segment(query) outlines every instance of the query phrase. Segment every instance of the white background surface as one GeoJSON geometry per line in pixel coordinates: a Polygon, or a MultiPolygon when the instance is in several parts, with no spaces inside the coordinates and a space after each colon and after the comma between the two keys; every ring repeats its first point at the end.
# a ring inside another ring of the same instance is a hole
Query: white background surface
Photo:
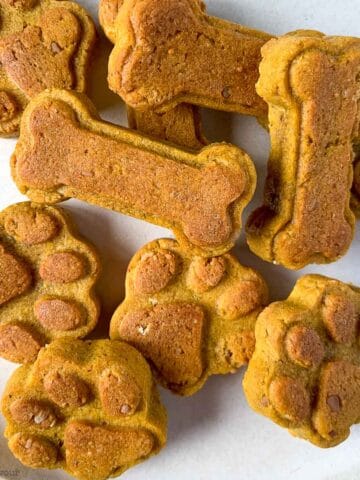
{"type": "MultiPolygon", "coordinates": [[[[169,445],[157,456],[125,473],[122,478],[129,480],[284,480],[358,480],[360,476],[360,426],[353,427],[350,439],[335,449],[321,450],[305,442],[291,437],[287,432],[254,413],[247,407],[241,387],[242,372],[232,376],[211,378],[201,392],[191,398],[178,398],[166,392],[161,392],[169,414],[169,445]]],[[[330,34],[360,36],[360,0],[207,0],[209,13],[280,35],[299,28],[317,29],[330,34]]],[[[102,321],[106,328],[110,313],[123,298],[124,273],[128,262],[137,249],[150,240],[169,235],[167,231],[130,218],[74,201],[62,204],[72,212],[82,233],[95,243],[101,254],[103,262],[102,289],[107,289],[108,296],[102,321]]],[[[205,133],[209,139],[230,141],[242,147],[252,156],[257,168],[259,179],[256,197],[245,214],[245,219],[256,204],[260,204],[269,147],[268,137],[254,119],[216,112],[204,112],[205,133]]],[[[235,252],[242,263],[258,268],[268,281],[273,300],[284,298],[291,290],[296,279],[304,273],[317,272],[360,285],[360,229],[347,256],[335,264],[324,266],[313,266],[296,273],[262,262],[249,252],[242,235],[235,252]]],[[[124,107],[120,99],[106,89],[106,64],[110,45],[102,38],[99,55],[92,69],[91,97],[105,119],[126,125],[124,107]]],[[[0,473],[0,478],[8,480],[62,480],[71,478],[59,471],[32,471],[24,468],[12,457],[2,436],[4,421],[0,418],[0,471],[9,470],[9,474],[0,473]]],[[[9,175],[9,159],[16,141],[0,139],[0,208],[25,199],[18,192],[9,175]]],[[[14,366],[0,359],[0,392],[14,366]]],[[[97,14],[96,0],[82,0],[81,3],[89,9],[95,19],[97,14]]]]}

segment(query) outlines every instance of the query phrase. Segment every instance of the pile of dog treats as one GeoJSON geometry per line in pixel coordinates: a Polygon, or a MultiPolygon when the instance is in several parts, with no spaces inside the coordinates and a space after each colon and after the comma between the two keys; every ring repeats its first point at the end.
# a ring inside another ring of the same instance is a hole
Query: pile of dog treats
{"type": "Polygon", "coordinates": [[[299,279],[288,299],[269,304],[268,289],[260,273],[242,265],[230,252],[242,227],[242,212],[252,199],[257,180],[253,161],[241,148],[225,143],[210,144],[202,132],[199,107],[255,116],[270,133],[271,147],[263,205],[253,212],[246,225],[248,247],[263,260],[295,270],[311,264],[335,262],[346,253],[353,239],[356,217],[360,217],[360,39],[347,37],[329,37],[314,31],[297,31],[278,37],[207,15],[202,0],[100,0],[99,21],[113,48],[108,63],[108,84],[127,104],[130,129],[103,122],[85,92],[97,39],[94,23],[82,7],[68,0],[0,0],[0,136],[19,136],[11,161],[12,177],[20,191],[32,201],[9,206],[0,215],[0,356],[21,365],[7,382],[1,405],[10,450],[26,467],[64,470],[81,480],[102,480],[117,475],[161,450],[166,442],[167,417],[155,384],[187,397],[200,390],[210,375],[233,373],[247,364],[243,387],[250,407],[296,435],[321,447],[332,447],[347,439],[352,425],[360,421],[360,289],[320,275],[306,275],[299,279]],[[89,242],[79,237],[70,217],[54,204],[72,197],[171,229],[176,239],[156,239],[136,252],[126,272],[126,297],[113,314],[107,339],[85,339],[99,321],[101,302],[95,291],[102,261],[89,242]]]}

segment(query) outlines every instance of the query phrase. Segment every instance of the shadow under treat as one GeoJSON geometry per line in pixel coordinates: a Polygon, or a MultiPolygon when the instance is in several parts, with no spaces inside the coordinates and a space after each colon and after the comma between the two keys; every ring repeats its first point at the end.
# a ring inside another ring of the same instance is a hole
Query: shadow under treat
{"type": "MultiPolygon", "coordinates": [[[[168,412],[169,424],[167,453],[173,449],[179,450],[179,444],[191,442],[191,438],[196,438],[203,431],[209,432],[209,435],[215,435],[220,423],[224,413],[224,409],[228,408],[227,402],[236,402],[245,403],[243,396],[241,385],[242,379],[242,372],[232,375],[214,376],[210,378],[204,387],[197,393],[190,397],[183,397],[175,395],[163,389],[160,390],[162,400],[168,412]],[[227,392],[225,399],[223,392],[227,392]]],[[[203,449],[207,449],[206,444],[203,449]]],[[[243,407],[239,405],[240,410],[243,407]]]]}
{"type": "Polygon", "coordinates": [[[89,83],[88,94],[89,96],[96,106],[98,111],[106,110],[110,108],[119,112],[119,120],[120,118],[120,113],[125,116],[125,106],[120,97],[111,91],[108,86],[107,76],[108,74],[108,61],[112,46],[100,30],[98,26],[98,38],[93,57],[93,59],[89,68],[89,83]]]}
{"type": "Polygon", "coordinates": [[[97,284],[97,292],[100,298],[101,304],[101,316],[96,328],[92,333],[90,337],[99,338],[108,338],[109,324],[113,312],[123,299],[125,292],[125,278],[127,266],[132,253],[121,240],[121,234],[117,229],[116,225],[111,220],[108,215],[104,215],[101,209],[82,204],[78,206],[76,202],[72,201],[62,205],[67,210],[71,211],[72,215],[75,219],[80,232],[94,244],[100,257],[101,267],[101,272],[99,280],[97,284]],[[107,238],[106,247],[103,238],[107,238]]]}

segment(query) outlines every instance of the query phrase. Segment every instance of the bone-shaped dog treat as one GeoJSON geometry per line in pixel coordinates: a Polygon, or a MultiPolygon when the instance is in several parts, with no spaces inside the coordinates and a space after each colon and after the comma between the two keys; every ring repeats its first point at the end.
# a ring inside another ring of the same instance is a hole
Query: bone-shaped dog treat
{"type": "Polygon", "coordinates": [[[244,391],[250,406],[256,411],[291,431],[293,435],[303,438],[321,447],[329,447],[334,446],[345,440],[350,434],[350,427],[360,421],[360,352],[359,343],[360,289],[329,278],[316,275],[306,275],[300,279],[287,300],[273,303],[259,315],[255,330],[256,346],[244,379],[244,391]]]}
{"type": "Polygon", "coordinates": [[[241,225],[241,212],[252,196],[256,179],[255,169],[249,157],[241,149],[223,143],[204,148],[199,154],[190,153],[162,143],[153,141],[129,130],[113,126],[97,119],[93,106],[76,92],[54,91],[45,92],[32,101],[23,117],[20,139],[12,159],[12,171],[14,179],[21,191],[37,202],[57,202],[69,197],[74,197],[146,220],[172,229],[186,248],[207,255],[221,254],[231,248],[241,225]]]}
{"type": "MultiPolygon", "coordinates": [[[[153,110],[142,111],[127,107],[129,125],[132,129],[137,130],[145,134],[183,146],[197,150],[202,148],[208,143],[202,133],[200,114],[197,107],[187,104],[180,104],[166,112],[157,112],[153,110]]],[[[115,21],[120,10],[123,4],[123,0],[101,0],[99,3],[99,17],[100,23],[106,35],[111,42],[115,43],[116,39],[115,30],[115,21]]]]}
{"type": "Polygon", "coordinates": [[[360,43],[358,39],[339,37],[325,37],[320,34],[300,32],[269,42],[263,49],[263,61],[260,68],[259,94],[270,104],[269,120],[272,148],[269,163],[264,206],[254,212],[248,223],[248,242],[252,250],[263,259],[282,264],[289,268],[298,269],[310,263],[326,263],[334,261],[346,253],[353,238],[354,216],[349,206],[352,177],[353,146],[358,140],[360,85],[360,43]]]}
{"type": "Polygon", "coordinates": [[[92,21],[85,11],[77,4],[67,1],[44,0],[15,2],[6,0],[0,0],[0,136],[7,136],[17,133],[22,113],[30,99],[46,88],[63,88],[84,91],[86,86],[86,73],[96,37],[95,29],[92,21]]]}
{"type": "Polygon", "coordinates": [[[258,68],[261,57],[260,50],[264,43],[271,38],[268,34],[257,31],[206,15],[199,2],[192,0],[125,0],[109,34],[115,36],[115,46],[109,61],[109,87],[120,95],[128,105],[138,109],[156,109],[167,110],[182,102],[186,102],[217,109],[255,115],[263,118],[267,112],[266,103],[256,94],[255,85],[258,79],[258,68]]]}

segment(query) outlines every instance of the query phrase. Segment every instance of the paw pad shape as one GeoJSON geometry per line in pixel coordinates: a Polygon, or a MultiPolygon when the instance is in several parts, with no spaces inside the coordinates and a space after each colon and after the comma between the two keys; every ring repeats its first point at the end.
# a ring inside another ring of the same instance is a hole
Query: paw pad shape
{"type": "Polygon", "coordinates": [[[126,297],[113,316],[110,331],[111,338],[124,340],[136,347],[153,365],[155,374],[160,383],[174,392],[184,395],[193,394],[202,387],[208,377],[213,374],[224,374],[232,372],[248,362],[254,347],[254,327],[257,316],[267,301],[267,288],[261,276],[251,269],[243,267],[233,256],[226,254],[220,257],[208,258],[196,257],[184,252],[175,240],[163,239],[148,244],[136,254],[129,265],[126,281],[126,297]]]}
{"type": "Polygon", "coordinates": [[[6,0],[2,4],[0,12],[0,136],[8,136],[16,133],[18,129],[21,115],[29,100],[45,89],[52,88],[74,89],[83,92],[85,88],[85,83],[86,72],[95,40],[96,33],[92,21],[85,11],[75,3],[65,1],[60,4],[53,0],[26,0],[10,1],[6,0]]]}
{"type": "Polygon", "coordinates": [[[350,427],[360,421],[360,339],[359,334],[360,310],[360,290],[344,283],[317,275],[306,275],[299,280],[289,298],[285,301],[273,303],[263,311],[259,317],[255,332],[256,340],[256,347],[244,379],[244,389],[249,403],[254,409],[290,431],[294,435],[305,439],[321,447],[329,447],[337,445],[346,439],[350,433],[350,427]]]}
{"type": "Polygon", "coordinates": [[[99,261],[93,248],[75,235],[70,220],[63,211],[55,207],[37,205],[26,202],[11,206],[0,213],[0,301],[0,355],[8,360],[20,363],[25,363],[34,361],[41,347],[58,337],[64,336],[78,338],[87,335],[96,325],[99,312],[98,304],[93,289],[99,273],[99,261]]]}
{"type": "Polygon", "coordinates": [[[158,452],[166,442],[166,413],[160,402],[158,394],[154,386],[151,371],[143,357],[132,347],[124,343],[107,340],[87,341],[63,338],[55,341],[41,351],[35,363],[31,365],[25,365],[16,370],[6,386],[2,401],[2,411],[7,421],[5,434],[9,441],[9,448],[22,463],[33,468],[61,468],[82,480],[102,480],[111,476],[117,476],[133,465],[158,452]]]}

